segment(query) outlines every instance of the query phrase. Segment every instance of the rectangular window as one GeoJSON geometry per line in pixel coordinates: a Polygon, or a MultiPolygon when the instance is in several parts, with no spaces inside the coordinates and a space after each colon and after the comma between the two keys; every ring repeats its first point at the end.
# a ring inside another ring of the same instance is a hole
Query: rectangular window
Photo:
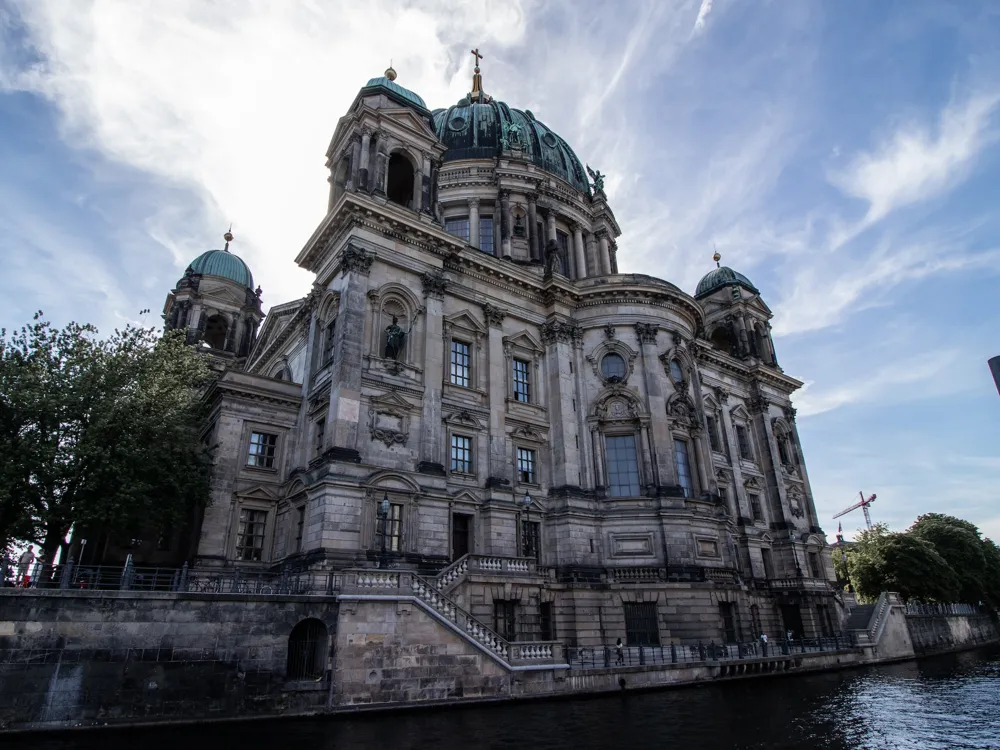
{"type": "Polygon", "coordinates": [[[324,348],[323,365],[329,364],[334,359],[335,345],[336,320],[332,320],[327,326],[324,332],[324,348]]]}
{"type": "Polygon", "coordinates": [[[728,507],[728,489],[723,486],[718,487],[718,492],[722,505],[728,507]]]}
{"type": "Polygon", "coordinates": [[[822,578],[819,554],[811,551],[808,555],[810,570],[813,578],[822,578]]]}
{"type": "Polygon", "coordinates": [[[540,523],[532,521],[522,521],[522,528],[521,543],[522,541],[521,556],[533,559],[537,562],[539,559],[540,547],[539,549],[540,535],[540,523]]]}
{"type": "Polygon", "coordinates": [[[723,636],[726,643],[736,643],[738,639],[736,629],[735,606],[733,602],[719,602],[719,610],[722,623],[723,636]]]}
{"type": "Polygon", "coordinates": [[[774,578],[774,572],[771,553],[770,549],[762,549],[761,552],[764,574],[765,578],[770,579],[774,578]]]}
{"type": "Polygon", "coordinates": [[[264,545],[264,539],[267,516],[267,511],[242,508],[240,511],[236,551],[236,559],[243,561],[261,561],[264,545]]]}
{"type": "Polygon", "coordinates": [[[383,517],[379,509],[376,514],[376,542],[378,551],[397,552],[401,551],[402,518],[403,508],[402,504],[390,503],[388,515],[383,517]]]}
{"type": "Polygon", "coordinates": [[[445,231],[464,240],[467,244],[470,240],[470,222],[468,216],[448,218],[445,221],[445,231]]]}
{"type": "Polygon", "coordinates": [[[326,417],[325,415],[315,422],[315,440],[314,445],[315,455],[319,456],[323,453],[325,438],[325,427],[326,417]]]}
{"type": "Polygon", "coordinates": [[[674,442],[678,476],[678,483],[683,489],[686,497],[694,497],[690,465],[688,449],[688,443],[683,440],[675,439],[674,442]]]}
{"type": "Polygon", "coordinates": [[[759,494],[748,493],[748,500],[750,505],[753,521],[761,521],[763,520],[759,494]]]}
{"type": "Polygon", "coordinates": [[[516,626],[516,616],[517,602],[514,600],[494,600],[494,630],[502,637],[509,641],[516,640],[517,631],[516,626]]]}
{"type": "Polygon", "coordinates": [[[274,468],[274,464],[276,449],[277,436],[273,434],[262,433],[258,432],[251,432],[249,451],[246,465],[261,468],[274,468]]]}
{"type": "Polygon", "coordinates": [[[459,473],[472,474],[472,438],[460,435],[451,435],[451,471],[459,473]]]}
{"type": "Polygon", "coordinates": [[[303,547],[303,540],[305,516],[306,510],[304,505],[297,509],[297,531],[295,549],[296,552],[301,552],[303,547]]]}
{"type": "Polygon", "coordinates": [[[552,606],[552,602],[541,602],[539,606],[540,611],[539,624],[539,636],[541,641],[550,641],[556,639],[555,628],[552,606]]]}
{"type": "Polygon", "coordinates": [[[513,359],[513,393],[515,401],[527,403],[530,402],[529,362],[518,359],[513,359]]]}
{"type": "Polygon", "coordinates": [[[450,383],[464,387],[469,387],[471,378],[470,355],[470,347],[467,343],[452,339],[451,344],[450,367],[450,383]]]}
{"type": "Polygon", "coordinates": [[[605,440],[609,494],[613,497],[634,497],[640,494],[639,483],[639,475],[635,435],[606,436],[605,440]]]}
{"type": "Polygon", "coordinates": [[[659,646],[660,642],[655,602],[623,603],[626,628],[626,642],[628,646],[659,646]]]}
{"type": "Polygon", "coordinates": [[[718,431],[718,425],[715,417],[711,416],[706,416],[706,420],[711,450],[715,452],[722,452],[718,431]]]}
{"type": "Polygon", "coordinates": [[[492,216],[480,216],[479,239],[479,247],[482,252],[490,254],[494,254],[494,224],[492,216]]]}
{"type": "Polygon", "coordinates": [[[557,231],[556,234],[557,245],[564,259],[567,257],[569,245],[569,235],[561,231],[557,231]]]}
{"type": "Polygon", "coordinates": [[[536,451],[532,449],[519,448],[517,450],[517,469],[519,481],[523,483],[536,483],[535,464],[536,451]]]}
{"type": "Polygon", "coordinates": [[[735,428],[739,447],[740,457],[746,460],[753,460],[753,454],[750,443],[749,436],[746,426],[742,425],[736,425],[735,428]]]}

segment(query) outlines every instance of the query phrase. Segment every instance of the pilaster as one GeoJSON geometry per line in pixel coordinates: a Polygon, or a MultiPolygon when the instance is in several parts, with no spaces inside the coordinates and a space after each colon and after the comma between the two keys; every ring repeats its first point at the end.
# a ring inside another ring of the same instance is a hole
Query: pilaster
{"type": "MultiPolygon", "coordinates": [[[[575,399],[575,375],[570,366],[576,358],[574,350],[582,344],[582,329],[574,322],[555,319],[544,324],[541,329],[542,341],[546,348],[546,363],[550,435],[552,454],[552,476],[551,487],[578,486],[581,474],[579,421],[574,419],[575,399]]],[[[550,214],[554,227],[554,214],[550,214]]]]}

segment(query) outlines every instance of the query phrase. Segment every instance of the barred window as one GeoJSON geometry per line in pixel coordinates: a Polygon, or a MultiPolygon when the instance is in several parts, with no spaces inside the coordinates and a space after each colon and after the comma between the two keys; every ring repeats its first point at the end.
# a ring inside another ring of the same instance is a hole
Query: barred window
{"type": "Polygon", "coordinates": [[[537,563],[539,559],[540,547],[540,523],[533,521],[523,521],[521,540],[522,544],[521,553],[522,557],[534,559],[537,563]]]}
{"type": "Polygon", "coordinates": [[[706,416],[706,421],[711,450],[715,452],[722,452],[721,447],[718,430],[718,424],[714,416],[706,416]]]}
{"type": "Polygon", "coordinates": [[[509,641],[516,640],[517,632],[516,622],[517,608],[517,600],[494,600],[494,629],[499,635],[509,641]]]}
{"type": "Polygon", "coordinates": [[[236,559],[243,561],[261,561],[264,545],[264,539],[267,516],[267,511],[242,508],[240,511],[236,551],[236,559]]]}
{"type": "Polygon", "coordinates": [[[458,435],[451,435],[451,471],[459,473],[472,473],[472,455],[471,438],[466,436],[458,435]]]}
{"type": "Polygon", "coordinates": [[[679,485],[683,488],[686,497],[693,497],[694,495],[687,441],[675,439],[674,443],[679,485]]]}
{"type": "Polygon", "coordinates": [[[490,254],[494,254],[494,224],[492,216],[480,216],[479,239],[479,247],[481,251],[490,254]]]}
{"type": "Polygon", "coordinates": [[[513,388],[514,400],[526,403],[530,402],[529,362],[518,359],[513,359],[513,388]]]}
{"type": "Polygon", "coordinates": [[[736,425],[735,427],[740,455],[741,458],[752,461],[754,457],[752,450],[748,432],[746,426],[742,425],[736,425]]]}
{"type": "Polygon", "coordinates": [[[660,642],[656,608],[656,602],[623,603],[626,627],[626,642],[628,646],[659,646],[660,642]]]}
{"type": "Polygon", "coordinates": [[[467,343],[452,339],[451,344],[450,369],[450,383],[464,387],[469,387],[471,378],[470,355],[470,347],[467,343]]]}
{"type": "Polygon", "coordinates": [[[754,521],[761,521],[763,520],[759,494],[748,493],[748,498],[751,509],[752,517],[754,521]]]}
{"type": "Polygon", "coordinates": [[[247,461],[247,465],[260,468],[273,468],[275,459],[277,436],[272,434],[256,432],[252,432],[250,438],[249,451],[247,461]]]}
{"type": "Polygon", "coordinates": [[[631,435],[607,436],[605,440],[607,459],[607,469],[609,490],[612,497],[631,497],[639,495],[639,473],[637,457],[635,436],[631,435]]]}
{"type": "Polygon", "coordinates": [[[462,239],[468,243],[470,240],[470,222],[468,216],[456,217],[445,219],[445,231],[453,235],[462,239]]]}
{"type": "Polygon", "coordinates": [[[535,464],[536,451],[532,449],[517,448],[517,469],[519,481],[525,483],[536,483],[535,464]]]}

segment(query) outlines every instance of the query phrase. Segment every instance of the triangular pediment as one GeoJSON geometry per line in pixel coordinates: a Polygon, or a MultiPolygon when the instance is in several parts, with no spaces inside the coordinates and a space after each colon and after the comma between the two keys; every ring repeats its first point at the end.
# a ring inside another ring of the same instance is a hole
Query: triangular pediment
{"type": "Polygon", "coordinates": [[[452,498],[452,502],[459,503],[479,504],[481,501],[479,497],[467,490],[463,490],[452,498]]]}
{"type": "Polygon", "coordinates": [[[485,325],[477,320],[469,310],[464,310],[453,315],[443,317],[445,323],[453,328],[469,330],[482,334],[487,332],[485,325]]]}
{"type": "Polygon", "coordinates": [[[515,334],[503,337],[503,343],[529,350],[538,353],[543,353],[544,351],[540,341],[533,336],[529,331],[525,329],[515,334]]]}
{"type": "Polygon", "coordinates": [[[415,408],[410,402],[395,392],[388,392],[370,398],[370,402],[373,407],[382,408],[393,408],[407,411],[415,408]]]}
{"type": "Polygon", "coordinates": [[[773,315],[770,309],[759,296],[756,296],[746,302],[747,307],[753,310],[763,314],[764,317],[770,318],[773,315]]]}
{"type": "Polygon", "coordinates": [[[449,424],[454,425],[462,425],[478,429],[482,429],[482,423],[478,417],[467,410],[462,409],[454,412],[445,417],[444,421],[449,424]]]}
{"type": "Polygon", "coordinates": [[[278,498],[275,490],[265,485],[256,485],[237,493],[238,497],[245,499],[252,499],[270,501],[274,501],[278,498]]]}
{"type": "Polygon", "coordinates": [[[388,119],[405,128],[420,134],[424,138],[431,139],[437,142],[437,136],[430,128],[425,119],[419,117],[411,110],[407,108],[397,108],[395,109],[383,109],[379,110],[379,118],[383,120],[388,119]]]}

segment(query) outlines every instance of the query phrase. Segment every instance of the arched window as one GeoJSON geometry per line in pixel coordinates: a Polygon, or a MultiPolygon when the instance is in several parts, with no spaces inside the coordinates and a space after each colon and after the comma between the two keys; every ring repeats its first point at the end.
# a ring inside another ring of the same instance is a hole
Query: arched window
{"type": "Polygon", "coordinates": [[[215,314],[208,318],[205,325],[204,340],[211,348],[224,351],[229,327],[229,323],[225,316],[219,314],[215,314]]]}
{"type": "Polygon", "coordinates": [[[615,353],[608,353],[601,359],[601,369],[605,378],[616,378],[618,381],[624,379],[627,370],[624,358],[615,353]]]}
{"type": "Polygon", "coordinates": [[[387,183],[386,194],[388,199],[393,202],[406,207],[411,207],[413,202],[414,176],[414,169],[408,158],[399,152],[394,152],[389,159],[387,173],[387,183]]]}
{"type": "Polygon", "coordinates": [[[725,326],[719,326],[711,334],[710,340],[714,348],[725,353],[735,355],[735,341],[729,329],[725,326]]]}
{"type": "Polygon", "coordinates": [[[302,621],[295,626],[289,635],[286,674],[287,679],[294,680],[317,679],[325,674],[328,649],[328,632],[324,623],[314,617],[302,621]]]}
{"type": "Polygon", "coordinates": [[[676,383],[682,382],[684,378],[683,374],[683,370],[680,363],[677,359],[671,359],[669,363],[669,370],[671,379],[676,383]]]}

